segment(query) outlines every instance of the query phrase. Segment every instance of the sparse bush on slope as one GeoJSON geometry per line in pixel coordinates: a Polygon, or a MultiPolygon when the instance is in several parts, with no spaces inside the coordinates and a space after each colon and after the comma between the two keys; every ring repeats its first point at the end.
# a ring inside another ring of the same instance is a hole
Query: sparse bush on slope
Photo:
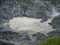
{"type": "Polygon", "coordinates": [[[60,45],[60,36],[56,36],[48,38],[41,42],[36,45],[60,45]]]}

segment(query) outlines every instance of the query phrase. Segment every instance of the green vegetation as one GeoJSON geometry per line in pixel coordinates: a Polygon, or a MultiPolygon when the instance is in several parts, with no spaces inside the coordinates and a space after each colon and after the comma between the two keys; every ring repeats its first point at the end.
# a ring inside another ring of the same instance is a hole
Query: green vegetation
{"type": "Polygon", "coordinates": [[[55,37],[50,37],[39,43],[36,45],[60,45],[60,36],[53,36],[55,37]]]}

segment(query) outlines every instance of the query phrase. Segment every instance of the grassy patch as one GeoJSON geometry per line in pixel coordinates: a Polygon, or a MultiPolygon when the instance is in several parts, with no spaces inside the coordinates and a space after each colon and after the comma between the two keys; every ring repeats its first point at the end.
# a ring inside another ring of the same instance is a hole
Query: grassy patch
{"type": "Polygon", "coordinates": [[[60,45],[60,36],[53,36],[55,37],[50,37],[39,43],[36,45],[60,45]]]}

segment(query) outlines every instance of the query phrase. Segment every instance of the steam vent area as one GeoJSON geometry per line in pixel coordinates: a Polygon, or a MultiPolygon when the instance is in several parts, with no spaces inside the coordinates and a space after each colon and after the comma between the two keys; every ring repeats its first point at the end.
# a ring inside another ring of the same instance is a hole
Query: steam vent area
{"type": "MultiPolygon", "coordinates": [[[[59,36],[60,38],[60,1],[58,0],[49,0],[51,1],[47,0],[0,0],[0,45],[45,45],[40,42],[44,42],[44,40],[49,39],[52,37],[57,37],[58,35],[58,40],[59,40],[60,40],[59,36]]],[[[59,45],[60,45],[60,43],[56,44],[59,45]]],[[[59,41],[57,42],[60,42],[60,41],[59,41]]],[[[54,43],[53,45],[55,45],[54,43]]],[[[55,38],[54,39],[55,41],[55,38]]]]}

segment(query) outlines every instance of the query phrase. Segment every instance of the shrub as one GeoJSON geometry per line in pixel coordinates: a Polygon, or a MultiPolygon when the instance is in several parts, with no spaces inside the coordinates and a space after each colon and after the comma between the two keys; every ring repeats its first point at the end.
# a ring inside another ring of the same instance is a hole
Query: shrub
{"type": "Polygon", "coordinates": [[[60,45],[60,36],[53,36],[55,37],[50,37],[39,43],[36,45],[60,45]]]}

